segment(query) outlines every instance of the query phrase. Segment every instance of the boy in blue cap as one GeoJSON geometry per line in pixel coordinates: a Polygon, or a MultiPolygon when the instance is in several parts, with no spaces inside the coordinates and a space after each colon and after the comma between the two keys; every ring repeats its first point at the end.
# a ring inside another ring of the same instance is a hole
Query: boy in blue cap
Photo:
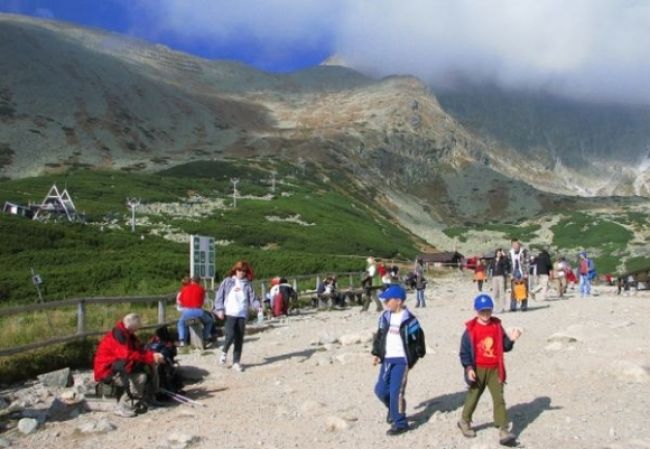
{"type": "Polygon", "coordinates": [[[482,394],[487,386],[493,401],[493,409],[494,423],[499,429],[499,442],[504,445],[512,445],[515,441],[515,436],[508,430],[508,420],[503,392],[503,388],[506,378],[504,359],[504,353],[510,351],[521,334],[519,329],[512,330],[509,336],[504,329],[500,320],[492,316],[494,305],[492,298],[486,294],[479,294],[474,301],[474,308],[477,313],[476,317],[466,323],[466,329],[461,338],[460,360],[464,369],[465,379],[469,386],[465,401],[461,419],[457,424],[465,437],[472,438],[476,436],[476,432],[471,428],[471,418],[482,394]]]}
{"type": "Polygon", "coordinates": [[[373,342],[372,355],[374,355],[373,365],[381,364],[378,381],[375,387],[375,395],[389,408],[387,421],[391,424],[391,428],[387,431],[387,435],[398,435],[409,430],[405,412],[406,405],[404,393],[407,381],[408,372],[415,364],[417,360],[426,354],[424,334],[417,319],[404,305],[407,293],[401,285],[391,285],[378,296],[384,303],[385,309],[379,319],[379,326],[373,342]]]}

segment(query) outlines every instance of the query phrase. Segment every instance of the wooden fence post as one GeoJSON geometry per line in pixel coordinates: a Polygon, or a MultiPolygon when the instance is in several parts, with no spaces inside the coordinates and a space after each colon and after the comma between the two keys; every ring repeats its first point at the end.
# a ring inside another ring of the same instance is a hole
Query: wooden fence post
{"type": "Polygon", "coordinates": [[[165,300],[161,298],[158,302],[158,324],[164,324],[166,321],[166,315],[165,300]]]}
{"type": "Polygon", "coordinates": [[[85,321],[86,321],[85,300],[81,299],[78,303],[77,308],[77,334],[81,334],[85,333],[86,324],[85,321]]]}
{"type": "Polygon", "coordinates": [[[298,293],[297,280],[298,279],[294,279],[293,282],[293,288],[296,293],[298,293]]]}
{"type": "Polygon", "coordinates": [[[321,281],[320,275],[317,275],[316,278],[316,287],[314,288],[318,289],[319,285],[320,285],[321,281]]]}
{"type": "Polygon", "coordinates": [[[349,286],[350,288],[353,287],[353,278],[352,274],[349,274],[349,286]]]}
{"type": "Polygon", "coordinates": [[[262,280],[261,285],[261,298],[262,304],[266,299],[266,286],[264,282],[262,280]]]}

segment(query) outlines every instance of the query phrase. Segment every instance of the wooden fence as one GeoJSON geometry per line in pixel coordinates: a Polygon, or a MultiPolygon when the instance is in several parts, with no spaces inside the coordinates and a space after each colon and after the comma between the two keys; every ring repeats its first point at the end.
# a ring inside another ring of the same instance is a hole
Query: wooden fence
{"type": "MultiPolygon", "coordinates": [[[[99,304],[110,305],[128,303],[132,304],[139,303],[158,303],[157,323],[143,327],[143,329],[154,328],[164,324],[171,324],[176,322],[167,320],[166,311],[166,306],[175,302],[176,293],[152,296],[82,298],[30,304],[0,309],[0,318],[31,313],[72,307],[76,307],[76,333],[72,335],[54,337],[23,345],[6,348],[0,348],[0,356],[12,355],[35,349],[105,334],[110,329],[92,330],[87,330],[86,309],[87,305],[99,304]]],[[[325,275],[315,273],[315,275],[290,276],[294,289],[301,295],[306,295],[314,291],[325,275]],[[313,280],[314,290],[306,289],[299,291],[298,287],[299,283],[310,284],[313,280]]],[[[331,273],[337,277],[341,291],[345,288],[342,284],[347,280],[348,288],[356,287],[360,282],[360,272],[348,272],[344,273],[331,273]]],[[[266,297],[267,290],[270,279],[255,280],[253,286],[259,293],[262,300],[266,297]]],[[[214,296],[211,291],[209,298],[214,296]]]]}

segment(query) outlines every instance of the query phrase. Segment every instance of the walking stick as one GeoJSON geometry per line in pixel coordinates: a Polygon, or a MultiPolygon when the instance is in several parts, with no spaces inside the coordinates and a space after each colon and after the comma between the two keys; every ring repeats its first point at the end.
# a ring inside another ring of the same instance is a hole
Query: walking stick
{"type": "Polygon", "coordinates": [[[167,395],[172,399],[177,401],[177,402],[186,404],[191,405],[198,405],[204,407],[206,407],[206,405],[197,401],[191,399],[185,396],[170,391],[163,388],[159,388],[160,391],[167,395]]]}

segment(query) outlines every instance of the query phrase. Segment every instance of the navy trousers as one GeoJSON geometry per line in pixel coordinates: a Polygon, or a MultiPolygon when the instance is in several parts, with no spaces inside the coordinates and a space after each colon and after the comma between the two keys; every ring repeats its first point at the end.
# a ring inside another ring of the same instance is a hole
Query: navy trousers
{"type": "Polygon", "coordinates": [[[378,380],[375,389],[375,393],[389,410],[389,414],[393,428],[403,428],[408,427],[405,411],[406,410],[405,391],[408,374],[408,368],[406,359],[402,358],[390,358],[384,360],[381,366],[378,380]]]}

